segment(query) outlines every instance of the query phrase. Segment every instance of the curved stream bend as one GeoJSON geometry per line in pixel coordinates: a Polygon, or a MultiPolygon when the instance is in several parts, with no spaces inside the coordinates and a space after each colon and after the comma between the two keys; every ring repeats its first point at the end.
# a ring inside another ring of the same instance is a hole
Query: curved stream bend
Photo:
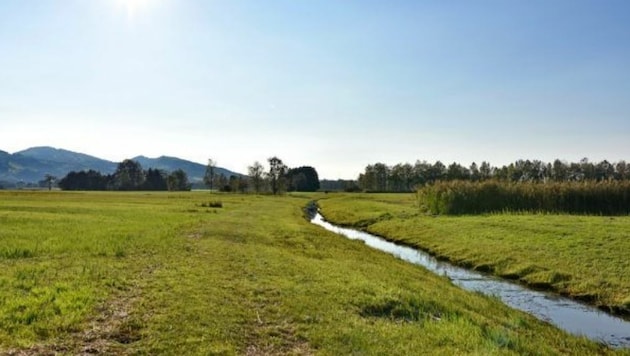
{"type": "Polygon", "coordinates": [[[405,246],[401,246],[365,232],[336,226],[324,220],[320,213],[315,213],[311,222],[333,232],[354,240],[362,240],[370,247],[390,253],[405,261],[420,265],[437,274],[449,276],[453,283],[465,289],[499,297],[503,302],[511,307],[527,312],[538,318],[551,323],[564,330],[577,335],[583,335],[593,340],[607,344],[613,347],[630,347],[630,323],[620,318],[612,316],[593,307],[587,306],[563,297],[548,293],[530,290],[520,285],[494,277],[452,265],[446,262],[439,261],[427,253],[405,246]]]}

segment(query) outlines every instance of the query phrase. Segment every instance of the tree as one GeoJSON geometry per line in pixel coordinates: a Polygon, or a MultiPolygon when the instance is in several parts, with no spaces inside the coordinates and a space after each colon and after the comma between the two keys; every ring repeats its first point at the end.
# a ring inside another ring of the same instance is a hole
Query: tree
{"type": "Polygon", "coordinates": [[[426,161],[421,161],[417,160],[413,168],[413,179],[415,184],[422,186],[426,184],[429,181],[431,168],[433,166],[426,161]]]}
{"type": "Polygon", "coordinates": [[[170,174],[167,179],[168,185],[168,191],[187,191],[191,190],[191,185],[188,180],[186,172],[181,169],[177,169],[170,174]]]}
{"type": "Polygon", "coordinates": [[[598,181],[605,181],[612,180],[614,177],[615,169],[614,165],[609,162],[606,160],[599,162],[595,167],[595,179],[598,181]]]}
{"type": "Polygon", "coordinates": [[[114,188],[117,190],[135,190],[139,189],[144,181],[144,173],[141,165],[137,162],[126,158],[123,162],[119,163],[115,173],[114,174],[114,188]]]}
{"type": "Polygon", "coordinates": [[[264,179],[264,168],[260,162],[256,161],[253,165],[248,167],[248,174],[253,187],[255,192],[258,193],[261,191],[263,185],[264,179]]]}
{"type": "Polygon", "coordinates": [[[208,159],[208,162],[206,168],[205,174],[203,179],[206,186],[211,190],[213,189],[214,181],[215,181],[216,169],[216,163],[213,159],[208,159]]]}
{"type": "Polygon", "coordinates": [[[615,177],[619,180],[625,180],[629,178],[630,178],[630,165],[628,165],[624,160],[620,160],[615,166],[615,177]]]}
{"type": "Polygon", "coordinates": [[[49,191],[52,190],[52,187],[55,182],[57,179],[58,178],[50,174],[46,174],[44,178],[44,181],[47,186],[49,191]]]}
{"type": "Polygon", "coordinates": [[[314,192],[318,190],[320,186],[319,180],[317,172],[314,167],[306,166],[301,167],[289,169],[286,175],[288,186],[288,191],[314,192]]]}
{"type": "Polygon", "coordinates": [[[235,175],[230,175],[228,179],[228,184],[230,193],[231,192],[238,192],[239,186],[239,177],[238,177],[235,175]]]}
{"type": "Polygon", "coordinates": [[[383,192],[387,191],[388,187],[388,182],[390,174],[390,169],[386,164],[382,163],[377,163],[374,165],[375,183],[375,191],[379,192],[383,192]]]}
{"type": "Polygon", "coordinates": [[[449,165],[446,171],[446,176],[447,180],[466,180],[470,178],[470,174],[469,170],[465,167],[455,162],[453,162],[453,163],[449,165]]]}
{"type": "Polygon", "coordinates": [[[285,176],[287,172],[287,166],[277,157],[275,156],[268,159],[269,165],[269,170],[267,174],[267,178],[269,179],[271,189],[274,196],[284,190],[286,182],[285,176]]]}
{"type": "Polygon", "coordinates": [[[307,178],[305,174],[301,172],[293,172],[292,173],[290,169],[286,176],[287,186],[287,191],[304,191],[305,187],[307,184],[307,178]]]}
{"type": "Polygon", "coordinates": [[[376,185],[376,173],[373,165],[368,165],[365,169],[363,174],[359,174],[358,183],[361,189],[365,191],[373,191],[377,190],[376,185]]]}
{"type": "Polygon", "coordinates": [[[489,162],[485,161],[482,161],[479,171],[480,180],[485,180],[489,179],[494,175],[495,169],[491,166],[489,162]]]}
{"type": "Polygon", "coordinates": [[[145,180],[142,186],[142,190],[159,191],[163,191],[168,189],[167,175],[164,171],[157,169],[150,169],[146,171],[145,180]]]}
{"type": "Polygon", "coordinates": [[[404,191],[405,188],[403,166],[400,162],[392,167],[391,166],[388,182],[388,190],[398,192],[404,191]]]}
{"type": "Polygon", "coordinates": [[[406,191],[410,191],[412,190],[413,180],[413,172],[414,170],[412,165],[408,163],[404,163],[400,168],[400,172],[402,179],[403,185],[403,189],[406,191]]]}
{"type": "Polygon", "coordinates": [[[585,179],[585,176],[582,170],[582,167],[580,163],[578,163],[572,162],[574,163],[570,163],[569,167],[568,176],[570,181],[581,181],[585,179]]]}
{"type": "Polygon", "coordinates": [[[246,177],[240,176],[239,175],[238,182],[238,189],[240,193],[246,193],[249,187],[249,183],[246,177]]]}
{"type": "Polygon", "coordinates": [[[427,175],[427,182],[433,182],[441,180],[446,176],[446,172],[447,168],[446,167],[442,162],[438,160],[428,169],[427,175]]]}
{"type": "Polygon", "coordinates": [[[473,161],[471,165],[469,168],[470,176],[470,180],[473,181],[479,181],[480,179],[480,172],[476,163],[474,162],[473,161]]]}
{"type": "Polygon", "coordinates": [[[215,188],[218,188],[218,190],[223,192],[230,191],[230,187],[228,177],[225,176],[225,174],[220,174],[215,176],[214,184],[215,188]]]}
{"type": "Polygon", "coordinates": [[[592,180],[596,179],[595,168],[594,164],[590,162],[589,161],[586,157],[581,160],[580,161],[580,165],[581,171],[584,176],[584,179],[588,180],[592,180]]]}
{"type": "Polygon", "coordinates": [[[561,182],[567,180],[569,177],[569,172],[568,167],[565,163],[558,159],[557,159],[553,162],[552,169],[552,176],[555,182],[561,182]]]}
{"type": "Polygon", "coordinates": [[[532,160],[531,165],[529,176],[531,181],[538,182],[546,182],[551,173],[547,168],[543,161],[537,160],[532,160]]]}
{"type": "Polygon", "coordinates": [[[58,186],[63,190],[107,190],[110,183],[113,179],[113,177],[109,175],[103,176],[100,172],[92,170],[87,171],[82,171],[78,172],[72,171],[70,172],[58,182],[58,186]]]}

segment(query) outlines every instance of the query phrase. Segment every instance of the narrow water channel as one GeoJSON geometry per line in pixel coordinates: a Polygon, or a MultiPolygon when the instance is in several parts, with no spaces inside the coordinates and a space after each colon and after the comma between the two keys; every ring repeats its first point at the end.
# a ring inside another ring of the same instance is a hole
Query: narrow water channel
{"type": "Polygon", "coordinates": [[[618,348],[630,348],[630,322],[608,314],[597,309],[554,294],[530,290],[518,284],[505,280],[452,265],[446,262],[439,261],[432,256],[422,251],[393,243],[365,232],[336,226],[324,220],[318,212],[310,222],[353,240],[362,240],[370,247],[390,253],[405,261],[420,265],[437,274],[448,276],[454,284],[465,289],[499,297],[505,304],[533,315],[575,335],[583,335],[591,339],[618,348]]]}

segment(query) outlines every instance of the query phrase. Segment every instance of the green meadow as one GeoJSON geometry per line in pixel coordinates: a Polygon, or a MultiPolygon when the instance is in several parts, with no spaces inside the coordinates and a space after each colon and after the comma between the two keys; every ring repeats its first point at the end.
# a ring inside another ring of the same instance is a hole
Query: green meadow
{"type": "Polygon", "coordinates": [[[338,194],[319,201],[326,218],[339,224],[358,227],[389,239],[425,250],[439,257],[464,266],[493,273],[506,278],[517,279],[536,288],[555,291],[620,314],[630,314],[630,260],[627,253],[630,249],[630,216],[599,216],[531,213],[505,213],[451,216],[421,214],[415,194],[338,194]]]}
{"type": "Polygon", "coordinates": [[[596,354],[623,353],[582,338],[575,337],[519,311],[512,310],[493,298],[463,291],[440,276],[314,226],[303,217],[303,206],[318,198],[326,216],[341,223],[355,225],[444,254],[474,259],[489,266],[505,265],[506,271],[520,272],[519,266],[542,269],[537,275],[562,273],[568,290],[611,290],[610,300],[627,299],[627,264],[617,261],[627,243],[621,238],[629,223],[627,218],[606,219],[607,232],[598,232],[605,218],[511,215],[451,218],[418,216],[414,195],[302,195],[270,196],[215,194],[204,192],[165,193],[1,192],[0,197],[0,354],[183,354],[187,355],[230,354],[266,355],[271,354],[401,354],[596,354]],[[549,231],[567,231],[543,249],[539,245],[549,231]],[[597,251],[581,246],[588,238],[597,251]],[[554,259],[541,260],[540,253],[554,254],[554,259]],[[503,255],[490,251],[489,246],[503,249],[503,255]],[[522,235],[511,232],[524,223],[522,235]],[[525,251],[507,247],[519,242],[525,251]],[[563,248],[561,243],[573,243],[577,248],[563,248]],[[475,237],[474,230],[487,232],[475,237]],[[521,235],[528,240],[514,242],[521,235]],[[486,251],[480,257],[474,251],[486,251]]]}

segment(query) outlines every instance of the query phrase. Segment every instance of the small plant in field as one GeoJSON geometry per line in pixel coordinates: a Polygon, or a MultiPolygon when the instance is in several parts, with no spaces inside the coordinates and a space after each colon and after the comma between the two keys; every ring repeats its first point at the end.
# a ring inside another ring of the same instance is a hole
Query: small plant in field
{"type": "Polygon", "coordinates": [[[3,257],[7,259],[13,259],[30,258],[35,256],[35,252],[30,249],[26,248],[8,248],[10,249],[5,249],[1,251],[0,252],[0,257],[3,257]]]}
{"type": "Polygon", "coordinates": [[[443,316],[448,314],[444,306],[432,301],[426,301],[415,299],[402,300],[387,298],[387,299],[375,302],[368,303],[361,308],[360,315],[364,317],[371,317],[384,318],[407,322],[417,322],[425,320],[432,320],[436,321],[441,320],[443,316]]]}
{"type": "Polygon", "coordinates": [[[209,202],[205,202],[201,204],[202,207],[217,208],[221,208],[223,207],[223,203],[220,201],[211,201],[209,202]]]}
{"type": "Polygon", "coordinates": [[[505,331],[498,329],[484,329],[484,333],[486,337],[493,343],[500,348],[504,348],[514,350],[518,350],[518,345],[505,331]]]}

